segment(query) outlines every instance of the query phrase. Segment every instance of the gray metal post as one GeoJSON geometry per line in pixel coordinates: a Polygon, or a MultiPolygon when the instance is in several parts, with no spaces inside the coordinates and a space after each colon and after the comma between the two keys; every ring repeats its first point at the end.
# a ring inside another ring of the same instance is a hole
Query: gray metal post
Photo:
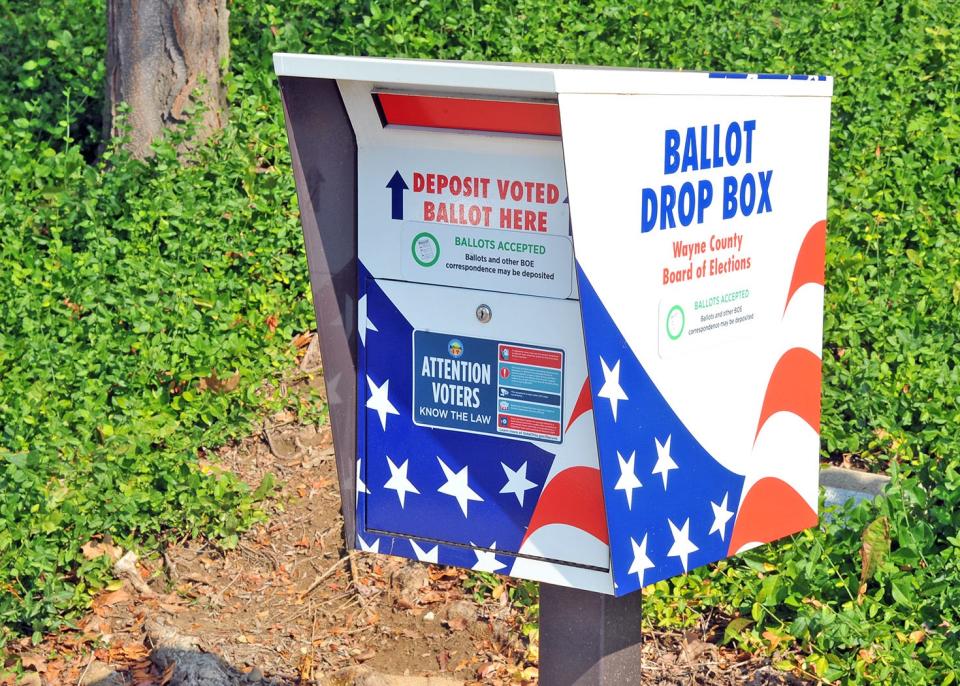
{"type": "Polygon", "coordinates": [[[641,598],[639,592],[619,598],[602,594],[547,584],[540,584],[540,683],[544,686],[626,686],[640,683],[641,651],[641,598]]]}
{"type": "Polygon", "coordinates": [[[356,314],[357,310],[356,199],[356,141],[336,83],[332,80],[280,76],[280,83],[317,323],[337,465],[347,548],[354,548],[355,534],[357,365],[356,314]]]}

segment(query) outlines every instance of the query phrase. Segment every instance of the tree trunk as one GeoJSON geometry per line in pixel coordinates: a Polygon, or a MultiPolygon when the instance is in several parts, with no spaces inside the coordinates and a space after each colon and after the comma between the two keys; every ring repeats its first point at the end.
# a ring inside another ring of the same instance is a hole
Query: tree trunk
{"type": "Polygon", "coordinates": [[[130,139],[127,147],[135,157],[143,158],[152,154],[150,146],[166,129],[187,121],[189,104],[201,104],[204,110],[197,124],[196,135],[184,145],[190,147],[198,144],[226,122],[226,100],[220,70],[226,63],[229,47],[226,0],[108,0],[107,79],[107,98],[104,126],[106,138],[119,134],[117,114],[120,104],[124,102],[130,107],[125,119],[130,139]]]}

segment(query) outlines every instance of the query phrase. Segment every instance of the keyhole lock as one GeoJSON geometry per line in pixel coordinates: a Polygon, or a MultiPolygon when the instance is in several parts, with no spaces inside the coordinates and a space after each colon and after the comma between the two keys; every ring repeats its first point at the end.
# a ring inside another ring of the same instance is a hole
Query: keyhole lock
{"type": "Polygon", "coordinates": [[[476,312],[476,316],[479,322],[486,323],[490,321],[492,317],[492,311],[490,307],[486,304],[482,304],[477,307],[476,312]]]}

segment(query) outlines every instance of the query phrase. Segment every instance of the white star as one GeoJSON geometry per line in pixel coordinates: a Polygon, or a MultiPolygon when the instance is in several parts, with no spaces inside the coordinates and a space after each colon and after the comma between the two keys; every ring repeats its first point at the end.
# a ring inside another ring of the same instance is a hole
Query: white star
{"type": "Polygon", "coordinates": [[[379,538],[375,540],[373,544],[369,546],[357,533],[357,539],[360,545],[360,549],[365,552],[379,553],[379,538]]]}
{"type": "Polygon", "coordinates": [[[632,509],[632,494],[635,489],[642,487],[642,483],[637,478],[635,472],[635,451],[631,452],[629,459],[625,460],[618,450],[617,455],[620,467],[620,476],[618,481],[615,486],[615,490],[621,490],[625,491],[628,504],[628,509],[632,509]]]}
{"type": "Polygon", "coordinates": [[[367,297],[366,294],[358,301],[358,331],[362,344],[365,345],[365,340],[367,330],[378,332],[377,327],[371,322],[367,316],[367,297]]]}
{"type": "Polygon", "coordinates": [[[358,501],[360,493],[370,494],[370,491],[365,484],[361,477],[362,471],[362,459],[358,459],[357,463],[356,480],[356,496],[358,501]]]}
{"type": "Polygon", "coordinates": [[[711,501],[711,506],[713,510],[714,517],[714,521],[708,535],[718,531],[722,541],[725,540],[725,529],[728,521],[732,518],[734,513],[727,509],[728,503],[728,496],[728,491],[719,505],[711,501]]]}
{"type": "Polygon", "coordinates": [[[668,523],[671,529],[675,541],[667,554],[670,557],[680,557],[683,567],[685,573],[688,567],[688,558],[690,554],[699,550],[697,546],[693,544],[689,537],[689,517],[685,522],[682,528],[678,529],[669,518],[668,523]]]}
{"type": "Polygon", "coordinates": [[[435,545],[429,552],[425,551],[413,540],[411,538],[410,542],[413,549],[418,560],[422,562],[426,562],[436,564],[438,563],[438,546],[435,545]]]}
{"type": "MultiPolygon", "coordinates": [[[[476,563],[471,570],[490,572],[496,572],[507,566],[496,559],[495,552],[489,552],[478,549],[474,549],[477,559],[476,563]]],[[[491,551],[495,551],[497,542],[493,542],[490,547],[491,551]]]]}
{"type": "Polygon", "coordinates": [[[527,462],[525,462],[515,471],[510,468],[505,464],[501,462],[501,465],[508,479],[506,483],[500,491],[501,494],[510,493],[515,494],[521,507],[523,506],[525,491],[537,487],[535,483],[526,479],[527,467],[527,462]]]}
{"type": "Polygon", "coordinates": [[[608,367],[602,357],[600,358],[604,379],[604,383],[597,395],[599,397],[609,399],[614,420],[616,422],[618,403],[621,400],[627,400],[628,398],[620,385],[619,379],[620,371],[620,359],[616,362],[612,369],[608,367]]]}
{"type": "Polygon", "coordinates": [[[385,380],[381,386],[377,386],[369,376],[367,376],[367,382],[370,388],[371,395],[366,404],[366,407],[375,411],[378,413],[382,427],[385,431],[386,426],[387,416],[389,414],[400,415],[396,409],[390,402],[388,398],[388,393],[389,379],[385,380]]]}
{"type": "Polygon", "coordinates": [[[407,478],[407,473],[409,460],[405,460],[398,468],[388,456],[386,457],[391,474],[390,479],[385,483],[384,488],[395,490],[398,495],[401,508],[405,506],[405,496],[408,492],[416,494],[421,494],[407,478]]]}
{"type": "Polygon", "coordinates": [[[642,588],[644,581],[644,574],[646,570],[654,568],[655,566],[646,553],[647,541],[647,535],[645,534],[641,543],[638,545],[632,537],[630,539],[634,557],[632,564],[628,571],[628,574],[638,574],[639,584],[642,588]]]}
{"type": "Polygon", "coordinates": [[[658,458],[651,474],[660,474],[662,478],[665,491],[667,489],[668,475],[670,471],[678,468],[678,466],[674,461],[670,455],[670,447],[672,435],[670,434],[663,445],[655,438],[656,447],[658,458]]]}
{"type": "Polygon", "coordinates": [[[468,486],[468,467],[464,466],[459,472],[455,473],[438,457],[437,458],[439,463],[448,481],[437,490],[439,492],[456,498],[465,517],[468,515],[468,504],[470,500],[481,502],[484,500],[468,486]]]}

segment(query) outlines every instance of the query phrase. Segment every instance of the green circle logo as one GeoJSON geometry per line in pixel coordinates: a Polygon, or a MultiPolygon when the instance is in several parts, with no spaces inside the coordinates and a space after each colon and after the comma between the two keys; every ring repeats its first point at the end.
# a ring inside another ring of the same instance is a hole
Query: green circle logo
{"type": "Polygon", "coordinates": [[[421,232],[413,238],[411,249],[414,260],[422,267],[431,267],[437,262],[440,256],[440,247],[436,238],[428,232],[421,232]]]}
{"type": "Polygon", "coordinates": [[[668,312],[666,319],[666,332],[670,340],[678,340],[683,333],[685,326],[685,314],[683,308],[678,305],[674,305],[668,312]]]}

